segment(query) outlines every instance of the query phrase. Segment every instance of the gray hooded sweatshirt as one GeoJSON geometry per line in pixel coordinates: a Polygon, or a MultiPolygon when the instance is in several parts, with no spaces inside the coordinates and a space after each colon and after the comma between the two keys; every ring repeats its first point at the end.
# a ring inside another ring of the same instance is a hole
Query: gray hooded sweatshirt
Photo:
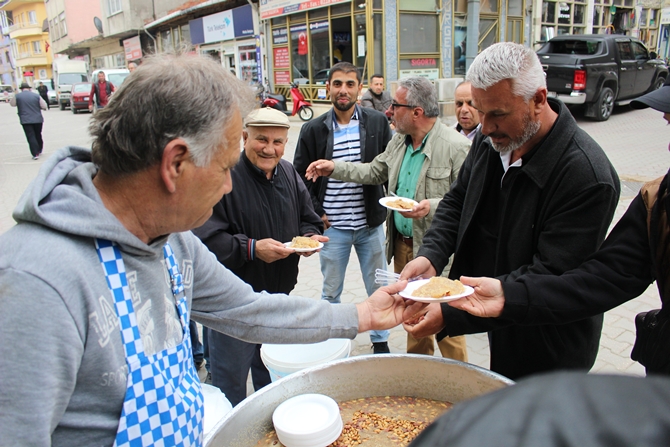
{"type": "Polygon", "coordinates": [[[353,338],[357,335],[358,317],[354,304],[333,305],[323,300],[258,293],[226,269],[191,232],[168,235],[148,245],[129,232],[104,206],[92,181],[96,171],[87,148],[68,147],[60,150],[46,160],[36,178],[22,196],[14,214],[17,225],[0,236],[0,439],[0,445],[61,446],[110,446],[114,442],[126,390],[127,367],[115,308],[94,244],[94,237],[117,242],[122,252],[133,302],[145,350],[150,355],[181,342],[182,333],[161,248],[169,241],[184,279],[189,311],[193,318],[216,330],[252,343],[293,343],[316,342],[331,338],[353,338]]]}

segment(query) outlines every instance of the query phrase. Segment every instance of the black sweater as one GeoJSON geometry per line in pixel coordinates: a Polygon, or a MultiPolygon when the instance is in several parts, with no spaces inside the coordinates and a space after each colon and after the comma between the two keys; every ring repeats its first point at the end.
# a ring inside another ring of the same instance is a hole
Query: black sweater
{"type": "Polygon", "coordinates": [[[256,168],[242,151],[241,159],[231,172],[233,184],[232,192],[224,196],[220,202],[214,207],[213,214],[205,224],[193,231],[217,257],[219,261],[244,281],[251,285],[256,292],[266,291],[272,293],[289,293],[294,287],[297,281],[299,256],[295,254],[271,263],[266,263],[259,259],[250,259],[248,251],[250,239],[258,239],[272,238],[280,242],[290,242],[294,236],[323,233],[323,223],[318,215],[314,212],[308,192],[291,164],[287,161],[281,160],[272,180],[268,180],[263,172],[256,168]]]}

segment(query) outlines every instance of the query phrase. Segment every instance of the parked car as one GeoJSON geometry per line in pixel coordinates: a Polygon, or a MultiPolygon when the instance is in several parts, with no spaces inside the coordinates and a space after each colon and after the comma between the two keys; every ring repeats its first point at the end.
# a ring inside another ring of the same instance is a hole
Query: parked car
{"type": "Polygon", "coordinates": [[[552,38],[536,52],[545,72],[549,95],[557,98],[568,104],[585,104],[585,116],[603,122],[609,118],[615,105],[626,105],[637,97],[661,87],[668,75],[668,67],[654,52],[650,52],[639,40],[629,36],[597,34],[593,35],[563,35],[552,38]]]}
{"type": "Polygon", "coordinates": [[[90,92],[92,88],[92,83],[88,82],[82,82],[80,83],[76,83],[72,85],[71,96],[71,109],[73,114],[76,114],[80,111],[88,111],[88,108],[90,96],[90,92]]]}
{"type": "Polygon", "coordinates": [[[0,101],[9,102],[14,96],[14,90],[12,86],[8,85],[0,84],[0,101]]]}
{"type": "Polygon", "coordinates": [[[105,73],[106,80],[112,83],[115,88],[119,88],[130,73],[128,69],[114,68],[104,68],[93,71],[91,78],[92,82],[98,82],[98,73],[101,71],[105,73]]]}

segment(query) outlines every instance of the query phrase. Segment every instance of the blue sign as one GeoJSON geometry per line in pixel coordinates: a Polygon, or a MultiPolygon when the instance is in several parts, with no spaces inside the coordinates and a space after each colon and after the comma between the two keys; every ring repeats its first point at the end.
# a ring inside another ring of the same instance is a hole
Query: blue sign
{"type": "Polygon", "coordinates": [[[229,10],[192,20],[189,23],[189,29],[191,37],[191,43],[196,45],[228,40],[235,38],[254,37],[253,24],[253,15],[251,5],[244,5],[244,6],[229,10]]]}

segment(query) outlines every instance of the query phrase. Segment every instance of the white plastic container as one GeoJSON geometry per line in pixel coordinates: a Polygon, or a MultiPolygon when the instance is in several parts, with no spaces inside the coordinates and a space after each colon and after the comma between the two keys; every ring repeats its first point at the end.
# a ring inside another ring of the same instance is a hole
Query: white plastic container
{"type": "Polygon", "coordinates": [[[203,431],[204,436],[207,436],[210,431],[223,419],[226,414],[232,410],[232,405],[218,387],[206,384],[201,384],[204,401],[204,408],[203,431]]]}
{"type": "Polygon", "coordinates": [[[325,447],[337,440],[343,429],[343,423],[337,402],[328,396],[320,394],[303,394],[289,399],[278,406],[274,412],[272,418],[276,433],[281,443],[287,447],[325,447]]]}
{"type": "Polygon", "coordinates": [[[261,348],[261,358],[268,370],[272,381],[274,382],[290,374],[306,368],[323,364],[335,360],[347,358],[349,356],[351,348],[351,340],[347,339],[330,339],[323,342],[311,344],[284,344],[280,345],[274,344],[263,344],[261,348]]]}

